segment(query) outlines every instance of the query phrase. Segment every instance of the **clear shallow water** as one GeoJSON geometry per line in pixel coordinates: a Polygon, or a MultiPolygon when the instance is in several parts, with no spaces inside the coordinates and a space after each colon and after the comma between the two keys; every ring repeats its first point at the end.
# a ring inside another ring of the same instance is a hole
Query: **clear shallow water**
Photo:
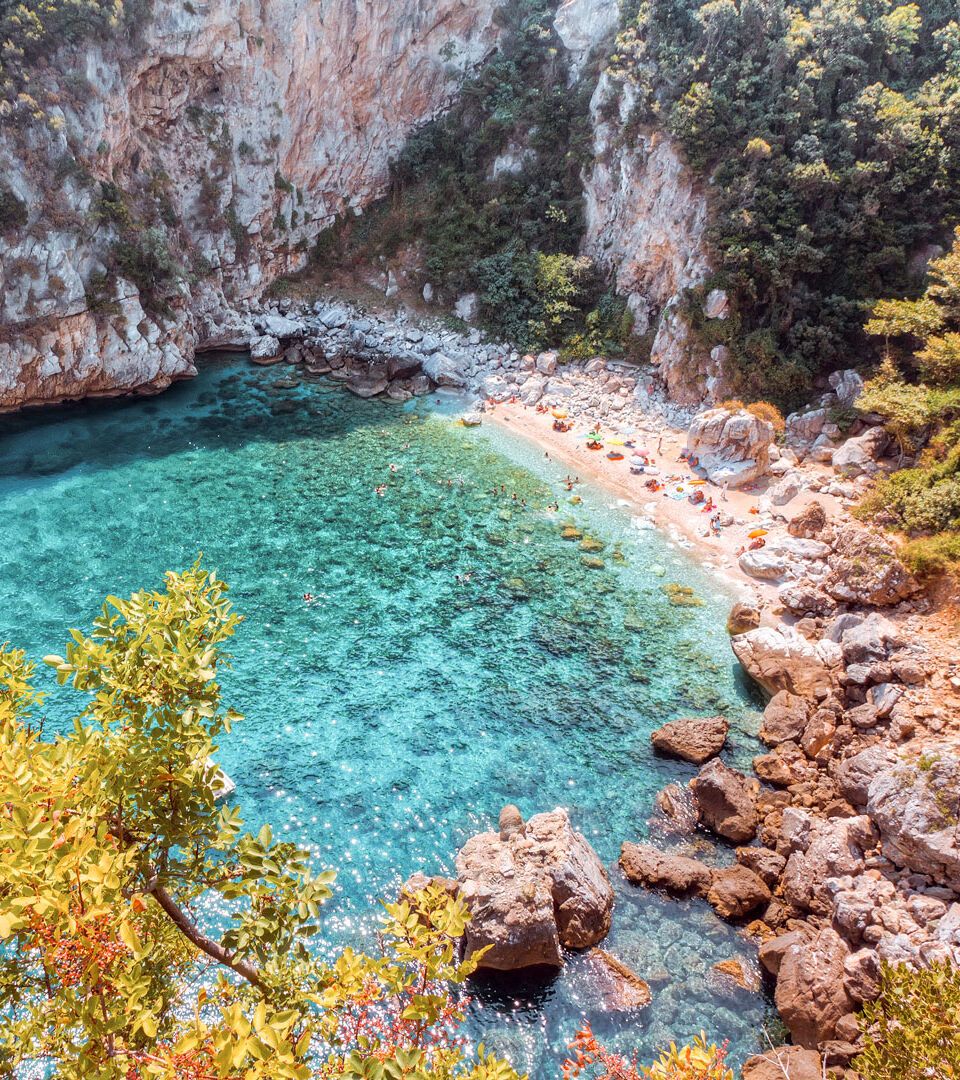
{"type": "MultiPolygon", "coordinates": [[[[156,399],[79,407],[0,421],[0,634],[36,656],[62,648],[68,626],[86,626],[105,595],[160,585],[164,569],[187,566],[200,551],[228,582],[245,620],[235,640],[234,669],[223,678],[226,701],[247,715],[219,751],[249,826],[271,821],[277,834],[306,845],[341,874],[324,922],[330,948],[368,936],[377,902],[413,870],[448,872],[465,837],[495,824],[500,805],[515,801],[526,815],[563,804],[610,868],[618,896],[608,947],[653,984],[654,1002],[641,1016],[603,1014],[580,957],[550,979],[476,981],[470,1031],[539,1080],[557,1076],[564,1046],[584,1016],[612,1043],[651,1055],[657,1046],[704,1030],[731,1041],[736,1060],[755,1049],[769,1006],[753,994],[717,995],[705,976],[712,962],[753,951],[703,903],[667,901],[628,887],[614,865],[622,840],[643,837],[656,790],[694,770],[651,756],[649,732],[677,715],[723,711],[735,724],[727,759],[744,763],[754,751],[755,713],[734,668],[723,624],[731,599],[713,578],[656,532],[638,530],[605,493],[581,487],[583,506],[570,507],[561,470],[507,432],[455,426],[456,402],[360,402],[329,380],[277,387],[291,372],[227,359],[156,399]],[[559,536],[567,522],[605,543],[602,569],[586,568],[579,545],[559,536]],[[692,585],[705,606],[674,608],[661,588],[668,581],[692,585]],[[561,513],[544,509],[557,497],[561,513]]],[[[47,706],[53,722],[77,710],[76,696],[54,688],[47,706]]]]}

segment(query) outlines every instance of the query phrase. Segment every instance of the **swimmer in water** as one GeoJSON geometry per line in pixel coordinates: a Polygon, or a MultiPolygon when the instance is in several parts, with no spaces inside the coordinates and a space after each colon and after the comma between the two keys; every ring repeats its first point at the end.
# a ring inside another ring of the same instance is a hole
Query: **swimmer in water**
{"type": "Polygon", "coordinates": [[[313,602],[314,598],[313,594],[307,592],[303,594],[303,600],[308,603],[313,602]]]}

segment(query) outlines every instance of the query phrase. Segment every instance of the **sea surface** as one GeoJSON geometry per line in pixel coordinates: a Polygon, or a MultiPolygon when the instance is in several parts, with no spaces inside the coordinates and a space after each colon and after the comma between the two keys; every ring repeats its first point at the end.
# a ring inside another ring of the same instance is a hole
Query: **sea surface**
{"type": "MultiPolygon", "coordinates": [[[[539,1080],[558,1077],[565,1046],[584,1018],[611,1044],[651,1060],[657,1048],[705,1030],[739,1061],[764,1043],[763,1026],[774,1023],[768,998],[717,986],[710,965],[734,956],[755,967],[755,949],[700,901],[671,901],[628,886],[615,865],[621,842],[645,837],[656,791],[694,774],[690,766],[652,756],[649,732],[672,717],[723,712],[734,725],[726,759],[744,766],[755,751],[756,708],[733,663],[723,622],[733,598],[721,580],[658,531],[643,527],[601,490],[580,484],[581,505],[571,505],[564,470],[518,437],[489,426],[469,430],[454,422],[464,404],[448,395],[410,402],[359,401],[331,380],[306,380],[289,367],[255,368],[239,356],[206,359],[199,377],[152,399],[81,405],[0,420],[0,636],[39,657],[63,649],[68,627],[87,627],[106,594],[161,586],[165,569],[187,567],[199,554],[228,581],[243,622],[234,641],[234,666],[223,678],[226,702],[246,714],[217,755],[239,788],[235,797],[251,829],[270,821],[276,835],[309,846],[319,864],[339,869],[335,899],[325,908],[324,948],[370,943],[379,903],[414,870],[450,873],[457,848],[473,833],[495,826],[501,805],[514,801],[526,815],[564,805],[609,868],[618,895],[608,948],[652,983],[653,1004],[640,1014],[605,1012],[583,957],[573,955],[558,976],[474,979],[467,1032],[539,1080]],[[561,534],[567,524],[604,546],[590,555],[561,534]],[[664,587],[689,585],[700,606],[674,606],[664,587]]],[[[45,673],[50,724],[63,723],[81,707],[74,691],[55,688],[45,673]]],[[[702,855],[718,864],[733,862],[733,852],[701,838],[702,855]]]]}

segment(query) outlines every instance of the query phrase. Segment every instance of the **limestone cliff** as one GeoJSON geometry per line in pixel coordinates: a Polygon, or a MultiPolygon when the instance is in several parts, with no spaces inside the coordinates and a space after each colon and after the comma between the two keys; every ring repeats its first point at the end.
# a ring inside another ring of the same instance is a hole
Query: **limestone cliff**
{"type": "Polygon", "coordinates": [[[492,0],[281,0],[191,3],[156,0],[149,20],[135,33],[55,57],[40,75],[50,124],[12,125],[0,136],[0,180],[27,206],[28,224],[0,238],[0,409],[99,393],[158,389],[191,372],[194,348],[229,342],[236,334],[229,312],[260,293],[268,281],[305,263],[307,246],[341,212],[356,212],[384,191],[389,162],[412,127],[444,108],[463,76],[496,42],[492,0]],[[175,264],[175,286],[160,304],[151,304],[111,261],[124,237],[130,212],[148,249],[146,265],[175,264]],[[104,182],[123,196],[104,212],[104,182]],[[137,208],[150,204],[160,218],[140,223],[137,208]]]}
{"type": "Polygon", "coordinates": [[[605,76],[600,80],[592,100],[595,163],[585,179],[586,232],[583,250],[613,275],[619,293],[627,295],[637,334],[653,334],[652,356],[671,399],[684,404],[699,404],[719,387],[717,357],[702,355],[690,344],[687,328],[677,309],[683,291],[701,283],[711,270],[706,245],[709,208],[706,192],[683,160],[675,142],[665,133],[649,130],[631,131],[635,96],[629,86],[619,86],[605,76]]]}

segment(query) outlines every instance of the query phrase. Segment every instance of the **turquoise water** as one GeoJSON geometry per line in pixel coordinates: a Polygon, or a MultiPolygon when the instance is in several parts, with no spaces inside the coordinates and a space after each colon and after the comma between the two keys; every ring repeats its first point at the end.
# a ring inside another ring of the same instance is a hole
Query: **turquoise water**
{"type": "MultiPolygon", "coordinates": [[[[319,862],[340,869],[336,897],[326,909],[325,939],[330,948],[368,937],[377,902],[414,870],[449,872],[464,838],[495,823],[501,804],[515,801],[526,815],[563,804],[611,869],[618,901],[608,947],[653,983],[654,1003],[640,1016],[604,1014],[579,957],[551,979],[475,981],[469,1030],[539,1080],[557,1076],[564,1046],[584,1016],[612,1043],[651,1055],[657,1046],[705,1029],[740,1058],[755,1048],[769,1003],[751,994],[717,995],[705,977],[711,963],[731,956],[754,957],[750,946],[699,902],[676,903],[631,889],[614,866],[621,841],[644,836],[655,791],[693,769],[651,756],[649,732],[668,719],[691,713],[726,712],[735,726],[727,758],[744,763],[754,751],[755,712],[735,672],[723,624],[731,599],[718,582],[656,532],[641,530],[604,493],[582,487],[583,505],[571,507],[562,470],[510,434],[455,425],[456,401],[360,402],[328,380],[299,382],[288,367],[262,369],[225,357],[157,399],[77,407],[6,420],[0,443],[0,635],[39,656],[62,648],[67,626],[86,626],[105,595],[161,584],[164,569],[190,564],[200,551],[231,585],[235,605],[247,617],[236,638],[234,668],[224,679],[226,701],[247,715],[219,751],[249,826],[271,821],[277,834],[311,847],[319,862]],[[559,535],[568,522],[604,543],[603,568],[587,568],[580,546],[559,535]],[[704,600],[703,607],[672,607],[662,589],[669,582],[689,583],[704,600]]],[[[70,691],[54,690],[47,705],[52,722],[64,720],[77,703],[70,691]]],[[[728,850],[707,857],[730,862],[728,850]]]]}

